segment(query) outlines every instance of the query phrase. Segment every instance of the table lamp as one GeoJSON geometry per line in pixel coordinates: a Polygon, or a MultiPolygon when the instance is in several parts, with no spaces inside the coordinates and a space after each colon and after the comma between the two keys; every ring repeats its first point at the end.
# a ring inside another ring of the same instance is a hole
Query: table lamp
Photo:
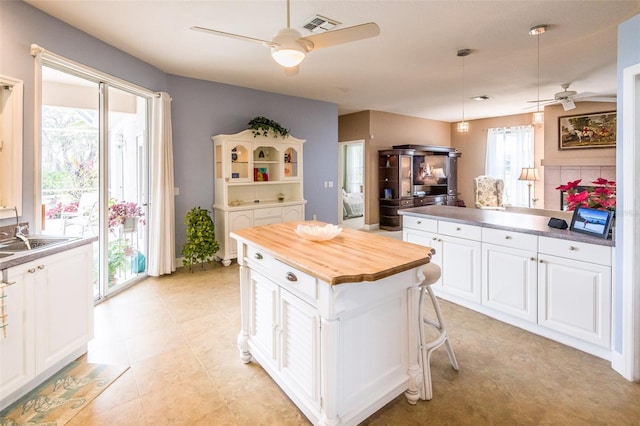
{"type": "Polygon", "coordinates": [[[531,208],[532,197],[531,193],[533,181],[537,181],[540,180],[537,169],[533,167],[523,167],[521,173],[519,180],[527,181],[528,189],[528,207],[531,208]]]}

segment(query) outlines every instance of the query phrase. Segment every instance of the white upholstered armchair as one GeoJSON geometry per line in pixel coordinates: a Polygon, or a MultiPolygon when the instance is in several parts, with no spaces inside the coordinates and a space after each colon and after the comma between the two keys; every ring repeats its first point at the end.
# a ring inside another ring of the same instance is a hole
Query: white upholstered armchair
{"type": "Polygon", "coordinates": [[[501,210],[505,210],[503,203],[504,180],[482,175],[473,179],[473,186],[475,203],[475,207],[480,209],[501,210]]]}

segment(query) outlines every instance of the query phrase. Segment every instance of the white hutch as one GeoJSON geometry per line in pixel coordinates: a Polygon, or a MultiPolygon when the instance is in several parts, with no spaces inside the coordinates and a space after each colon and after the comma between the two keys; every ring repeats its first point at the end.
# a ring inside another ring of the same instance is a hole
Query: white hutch
{"type": "Polygon", "coordinates": [[[289,136],[285,138],[277,137],[271,132],[266,136],[259,135],[255,136],[251,130],[246,130],[239,133],[230,135],[223,134],[212,137],[214,148],[215,201],[213,206],[215,215],[215,235],[220,247],[217,257],[227,267],[237,255],[237,243],[229,236],[230,232],[250,227],[283,222],[304,220],[304,206],[306,202],[303,195],[303,140],[289,136]]]}

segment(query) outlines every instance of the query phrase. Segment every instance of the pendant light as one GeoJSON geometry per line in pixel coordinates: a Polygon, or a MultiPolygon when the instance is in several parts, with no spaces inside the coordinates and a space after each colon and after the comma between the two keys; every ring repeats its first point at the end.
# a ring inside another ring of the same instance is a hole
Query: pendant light
{"type": "Polygon", "coordinates": [[[547,31],[547,25],[541,24],[530,28],[529,34],[537,36],[537,111],[533,113],[533,117],[532,124],[537,127],[543,126],[544,120],[544,115],[543,111],[540,111],[540,35],[547,31]]]}
{"type": "Polygon", "coordinates": [[[464,108],[465,104],[465,83],[464,58],[471,53],[471,49],[461,49],[457,51],[457,56],[462,58],[462,121],[457,124],[457,131],[463,133],[469,131],[469,123],[465,121],[465,112],[464,108]]]}

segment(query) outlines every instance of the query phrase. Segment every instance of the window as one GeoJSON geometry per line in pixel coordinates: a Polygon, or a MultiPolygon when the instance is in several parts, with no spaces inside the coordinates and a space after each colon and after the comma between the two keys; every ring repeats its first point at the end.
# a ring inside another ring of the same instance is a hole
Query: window
{"type": "Polygon", "coordinates": [[[503,199],[505,205],[521,206],[528,207],[528,193],[527,182],[518,180],[523,167],[534,167],[534,134],[532,126],[519,126],[506,128],[492,128],[488,130],[486,157],[485,174],[492,177],[503,179],[505,184],[503,199]]]}

